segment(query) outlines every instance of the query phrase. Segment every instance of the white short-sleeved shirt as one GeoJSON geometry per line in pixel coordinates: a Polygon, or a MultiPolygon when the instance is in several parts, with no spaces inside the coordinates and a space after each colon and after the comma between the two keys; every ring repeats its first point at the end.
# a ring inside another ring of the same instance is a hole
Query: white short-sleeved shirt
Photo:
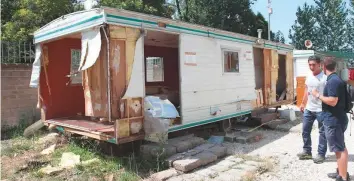
{"type": "Polygon", "coordinates": [[[305,83],[307,87],[308,100],[306,105],[306,109],[313,112],[321,112],[322,110],[322,103],[318,98],[314,97],[311,93],[313,89],[317,89],[320,93],[322,95],[326,83],[327,77],[322,71],[321,73],[315,76],[312,73],[306,77],[306,81],[305,83]]]}

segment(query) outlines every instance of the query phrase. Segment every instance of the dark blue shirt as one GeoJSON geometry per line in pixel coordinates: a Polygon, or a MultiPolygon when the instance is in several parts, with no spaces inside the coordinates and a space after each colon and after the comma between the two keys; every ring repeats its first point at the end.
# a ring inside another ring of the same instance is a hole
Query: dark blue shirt
{"type": "Polygon", "coordinates": [[[333,107],[324,103],[323,101],[322,105],[322,108],[323,112],[331,113],[334,116],[338,118],[341,117],[346,114],[344,110],[345,108],[345,97],[346,85],[344,81],[335,73],[333,73],[327,77],[327,81],[325,86],[324,89],[323,96],[328,97],[335,97],[339,98],[337,104],[333,107]]]}

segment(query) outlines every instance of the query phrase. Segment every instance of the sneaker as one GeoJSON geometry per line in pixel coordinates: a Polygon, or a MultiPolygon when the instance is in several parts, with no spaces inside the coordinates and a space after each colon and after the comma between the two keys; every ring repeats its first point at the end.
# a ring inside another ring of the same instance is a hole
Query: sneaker
{"type": "Polygon", "coordinates": [[[320,155],[318,155],[313,159],[314,163],[319,164],[323,163],[325,161],[325,157],[320,155]]]}
{"type": "Polygon", "coordinates": [[[300,160],[307,160],[312,159],[312,154],[306,153],[307,152],[303,152],[296,155],[298,156],[300,160]]]}
{"type": "Polygon", "coordinates": [[[336,179],[336,181],[350,181],[350,179],[348,175],[347,174],[347,179],[345,180],[340,176],[339,175],[336,179]]]}
{"type": "Polygon", "coordinates": [[[330,178],[335,179],[339,176],[338,168],[337,168],[335,173],[329,173],[326,175],[330,178]]]}

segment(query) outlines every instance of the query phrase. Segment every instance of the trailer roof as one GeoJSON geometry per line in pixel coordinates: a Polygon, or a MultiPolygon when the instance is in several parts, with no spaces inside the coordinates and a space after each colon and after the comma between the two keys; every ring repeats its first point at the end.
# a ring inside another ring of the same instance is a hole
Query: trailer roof
{"type": "MultiPolygon", "coordinates": [[[[248,44],[256,45],[255,41],[259,38],[240,34],[198,25],[188,23],[176,20],[149,15],[125,10],[106,7],[99,8],[71,13],[58,18],[54,20],[38,30],[34,34],[34,42],[38,43],[61,37],[67,35],[80,32],[86,29],[101,25],[105,23],[126,26],[148,29],[173,32],[180,33],[184,33],[227,40],[248,44]],[[165,24],[165,27],[160,27],[159,23],[165,24]]],[[[293,47],[290,45],[264,40],[262,47],[288,51],[292,51],[293,47]]]]}

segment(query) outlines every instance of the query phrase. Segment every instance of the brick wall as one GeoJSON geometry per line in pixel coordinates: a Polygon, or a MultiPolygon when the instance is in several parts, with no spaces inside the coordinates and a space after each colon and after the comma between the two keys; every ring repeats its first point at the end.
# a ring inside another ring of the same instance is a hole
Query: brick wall
{"type": "Polygon", "coordinates": [[[18,124],[21,119],[27,122],[32,122],[37,119],[39,119],[39,111],[36,107],[37,103],[37,88],[30,88],[29,84],[31,76],[32,65],[21,64],[17,65],[13,64],[1,64],[1,126],[14,126],[18,124]]]}

